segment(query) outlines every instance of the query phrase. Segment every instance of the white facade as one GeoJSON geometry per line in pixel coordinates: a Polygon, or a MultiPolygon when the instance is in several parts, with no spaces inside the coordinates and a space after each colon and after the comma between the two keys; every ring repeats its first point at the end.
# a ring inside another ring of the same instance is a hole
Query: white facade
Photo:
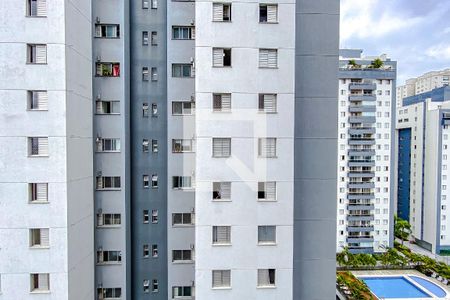
{"type": "MultiPolygon", "coordinates": [[[[446,116],[450,107],[450,102],[432,102],[431,99],[398,108],[396,130],[411,129],[409,187],[409,221],[412,226],[412,236],[418,244],[428,249],[434,253],[439,253],[440,250],[448,250],[450,245],[450,221],[448,213],[448,205],[450,182],[449,178],[448,161],[450,159],[449,144],[450,129],[445,120],[446,116]]],[[[397,178],[402,175],[397,172],[397,178]]]]}
{"type": "Polygon", "coordinates": [[[94,283],[92,165],[91,75],[90,1],[78,1],[74,4],[63,1],[40,1],[30,16],[26,1],[7,0],[2,2],[0,43],[0,112],[0,140],[4,146],[0,152],[0,270],[1,284],[0,299],[94,299],[94,283]],[[34,43],[38,45],[36,52],[32,50],[34,43]],[[78,119],[80,115],[86,116],[84,120],[78,119]]]}
{"type": "Polygon", "coordinates": [[[397,107],[401,107],[403,98],[416,95],[427,92],[440,87],[445,86],[450,84],[450,69],[444,69],[446,70],[428,72],[423,75],[416,78],[411,78],[406,81],[405,85],[397,87],[397,107]]]}
{"type": "MultiPolygon", "coordinates": [[[[346,66],[340,74],[339,95],[339,133],[338,168],[337,253],[347,246],[352,252],[381,252],[390,246],[392,224],[391,219],[391,202],[392,134],[392,108],[395,91],[395,81],[389,77],[385,77],[383,70],[365,69],[365,65],[370,64],[371,59],[363,58],[356,58],[361,67],[350,71],[346,66]]],[[[381,56],[385,63],[385,70],[395,70],[390,65],[390,61],[381,56]]],[[[344,65],[349,61],[347,57],[340,59],[344,65]]]]}
{"type": "Polygon", "coordinates": [[[294,81],[294,55],[295,1],[277,2],[277,23],[259,24],[259,4],[254,2],[231,2],[231,22],[213,21],[213,1],[196,2],[196,135],[197,139],[195,180],[196,184],[195,206],[196,214],[195,242],[196,258],[195,283],[197,299],[292,299],[293,233],[293,189],[294,81]],[[213,93],[231,93],[231,110],[224,112],[213,111],[213,93]],[[273,68],[259,68],[259,49],[276,49],[277,65],[273,68]],[[276,182],[276,197],[270,201],[258,200],[258,182],[276,182]],[[265,113],[258,110],[259,94],[276,94],[276,113],[265,113]],[[271,245],[258,243],[258,227],[262,225],[276,226],[276,240],[271,245]],[[231,198],[219,201],[213,199],[213,182],[231,182],[231,198]],[[258,154],[258,148],[260,138],[276,138],[276,154],[268,158],[258,154]],[[213,67],[213,59],[216,48],[231,49],[231,66],[213,67]],[[213,157],[213,138],[227,138],[231,142],[230,155],[224,152],[224,157],[213,157]],[[231,238],[227,243],[213,244],[213,226],[230,226],[231,238]],[[213,284],[213,270],[230,272],[225,277],[231,276],[230,283],[213,284]],[[268,269],[274,270],[274,283],[258,282],[258,269],[262,278],[268,269]]]}

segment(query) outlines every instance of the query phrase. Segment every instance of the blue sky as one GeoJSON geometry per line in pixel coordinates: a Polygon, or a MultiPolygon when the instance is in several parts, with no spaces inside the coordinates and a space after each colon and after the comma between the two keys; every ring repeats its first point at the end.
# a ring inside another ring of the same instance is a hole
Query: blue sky
{"type": "Polygon", "coordinates": [[[407,78],[418,76],[428,71],[450,68],[450,0],[341,0],[341,47],[364,49],[365,55],[376,55],[385,53],[394,60],[398,60],[398,83],[402,84],[407,78]]]}

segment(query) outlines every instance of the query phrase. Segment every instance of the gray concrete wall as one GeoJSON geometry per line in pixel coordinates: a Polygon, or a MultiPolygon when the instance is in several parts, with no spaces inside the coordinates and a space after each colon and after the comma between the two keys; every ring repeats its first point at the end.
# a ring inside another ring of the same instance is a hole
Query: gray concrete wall
{"type": "Polygon", "coordinates": [[[298,0],[296,4],[296,96],[295,142],[294,205],[294,265],[293,300],[335,299],[335,256],[336,234],[337,138],[338,80],[339,10],[339,0],[298,0]]]}

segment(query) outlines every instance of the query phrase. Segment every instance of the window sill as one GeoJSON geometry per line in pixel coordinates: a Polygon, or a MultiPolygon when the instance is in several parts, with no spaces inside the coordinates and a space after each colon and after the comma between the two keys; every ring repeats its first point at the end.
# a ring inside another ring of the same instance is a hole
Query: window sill
{"type": "Polygon", "coordinates": [[[256,201],[261,202],[270,202],[268,203],[274,202],[278,202],[275,198],[275,200],[259,199],[256,201]]]}
{"type": "Polygon", "coordinates": [[[44,112],[49,110],[47,109],[35,109],[27,108],[27,111],[32,112],[44,112]]]}
{"type": "Polygon", "coordinates": [[[32,250],[38,250],[43,249],[41,250],[50,249],[50,247],[48,246],[39,246],[35,245],[37,246],[30,246],[29,249],[32,250]]]}
{"type": "Polygon", "coordinates": [[[264,21],[260,21],[259,24],[279,24],[278,20],[277,22],[269,22],[265,21],[264,23],[264,21]]]}
{"type": "Polygon", "coordinates": [[[27,15],[24,17],[29,18],[47,18],[47,16],[37,16],[27,15]]]}
{"type": "Polygon", "coordinates": [[[178,154],[191,153],[195,153],[195,151],[180,151],[176,152],[172,151],[173,154],[178,154]]]}
{"type": "Polygon", "coordinates": [[[215,247],[229,247],[233,245],[230,243],[213,243],[212,246],[215,247]]]}
{"type": "Polygon", "coordinates": [[[99,192],[104,191],[121,191],[121,188],[106,188],[102,189],[96,189],[96,191],[101,191],[99,192]]]}
{"type": "Polygon", "coordinates": [[[184,261],[172,261],[173,264],[193,264],[194,262],[194,260],[188,260],[184,261]]]}
{"type": "Polygon", "coordinates": [[[268,286],[257,286],[257,289],[274,289],[277,287],[275,285],[272,285],[268,286]]]}
{"type": "Polygon", "coordinates": [[[274,111],[276,112],[267,112],[259,110],[258,109],[258,114],[278,114],[278,112],[274,111]]]}
{"type": "Polygon", "coordinates": [[[222,202],[226,202],[224,203],[231,202],[233,201],[231,199],[212,199],[212,202],[220,202],[218,203],[222,202]]]}
{"type": "Polygon", "coordinates": [[[230,110],[226,111],[214,110],[211,112],[215,114],[221,114],[219,113],[225,114],[229,114],[233,112],[230,110]]]}
{"type": "Polygon", "coordinates": [[[231,66],[214,66],[214,65],[211,67],[216,68],[221,68],[230,69],[233,67],[231,66]]]}
{"type": "Polygon", "coordinates": [[[120,35],[119,37],[108,37],[96,36],[93,38],[98,39],[111,39],[115,40],[120,39],[120,35]]]}
{"type": "Polygon", "coordinates": [[[34,290],[29,292],[31,293],[29,294],[50,294],[50,291],[48,290],[34,290]]]}
{"type": "Polygon", "coordinates": [[[120,113],[100,113],[96,112],[95,115],[120,115],[120,113]]]}
{"type": "Polygon", "coordinates": [[[95,153],[120,153],[120,151],[95,151],[95,153]]]}
{"type": "Polygon", "coordinates": [[[36,63],[28,62],[25,64],[30,65],[48,65],[48,63],[36,63]]]}
{"type": "Polygon", "coordinates": [[[195,225],[193,224],[173,224],[172,227],[175,228],[183,228],[192,227],[195,225]]]}
{"type": "Polygon", "coordinates": [[[216,158],[221,159],[219,158],[226,159],[232,157],[230,156],[232,155],[228,156],[212,156],[212,158],[216,158]]]}
{"type": "Polygon", "coordinates": [[[277,243],[275,242],[263,242],[256,244],[259,246],[264,246],[262,247],[267,246],[277,246],[277,243]]]}
{"type": "Polygon", "coordinates": [[[277,67],[264,67],[258,66],[259,69],[279,69],[278,65],[277,67]]]}
{"type": "Polygon", "coordinates": [[[121,225],[97,225],[96,228],[101,229],[107,229],[109,228],[113,229],[117,228],[121,228],[121,225]]]}
{"type": "Polygon", "coordinates": [[[184,188],[172,188],[172,190],[177,191],[195,191],[195,187],[188,187],[184,188]]]}
{"type": "Polygon", "coordinates": [[[258,156],[258,158],[265,159],[275,159],[279,157],[277,156],[258,156]]]}
{"type": "Polygon", "coordinates": [[[47,155],[28,155],[29,158],[48,158],[49,157],[48,153],[47,155]]]}
{"type": "Polygon", "coordinates": [[[98,263],[97,261],[96,265],[99,266],[112,266],[110,265],[114,266],[121,265],[121,262],[104,262],[98,263]]]}
{"type": "Polygon", "coordinates": [[[212,20],[213,23],[232,23],[232,21],[230,20],[212,20]]]}
{"type": "Polygon", "coordinates": [[[232,289],[230,285],[229,287],[212,287],[213,290],[231,290],[232,289]]]}
{"type": "Polygon", "coordinates": [[[97,74],[93,77],[104,78],[118,78],[121,76],[119,75],[120,76],[116,76],[110,75],[111,76],[105,75],[97,75],[97,74]]]}
{"type": "Polygon", "coordinates": [[[49,201],[30,201],[27,203],[32,204],[49,204],[49,201]]]}

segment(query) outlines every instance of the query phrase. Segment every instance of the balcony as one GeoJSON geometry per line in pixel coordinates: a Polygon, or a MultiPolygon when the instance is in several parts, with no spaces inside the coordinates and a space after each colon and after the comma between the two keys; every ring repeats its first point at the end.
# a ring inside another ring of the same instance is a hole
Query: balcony
{"type": "Polygon", "coordinates": [[[374,134],[376,133],[376,129],[371,127],[351,127],[350,129],[349,127],[348,133],[352,135],[369,134],[374,134]]]}
{"type": "Polygon", "coordinates": [[[368,94],[351,94],[349,97],[349,101],[351,102],[368,101],[376,101],[376,95],[368,94]]]}
{"type": "Polygon", "coordinates": [[[351,167],[371,167],[375,166],[375,161],[373,160],[352,160],[348,162],[348,166],[351,167]]]}
{"type": "Polygon", "coordinates": [[[371,182],[349,182],[348,184],[348,188],[361,189],[371,189],[375,188],[375,183],[371,182]]]}
{"type": "Polygon", "coordinates": [[[350,200],[370,200],[375,199],[374,193],[364,193],[360,192],[362,193],[350,193],[347,195],[347,199],[350,200]]]}
{"type": "Polygon", "coordinates": [[[374,240],[373,236],[367,235],[360,235],[362,236],[357,236],[347,237],[347,242],[350,243],[360,243],[373,242],[374,240]]]}
{"type": "Polygon", "coordinates": [[[347,226],[346,230],[348,231],[346,232],[367,232],[374,231],[374,226],[368,225],[370,226],[347,226]]]}
{"type": "Polygon", "coordinates": [[[353,117],[349,117],[349,123],[354,124],[359,123],[372,124],[376,123],[376,117],[372,116],[351,116],[353,117]]]}
{"type": "Polygon", "coordinates": [[[351,204],[347,205],[347,210],[352,211],[369,210],[374,210],[374,206],[373,204],[363,205],[365,204],[360,204],[354,205],[351,204]]]}
{"type": "Polygon", "coordinates": [[[349,108],[349,112],[376,112],[376,106],[360,105],[351,105],[349,108]]]}
{"type": "Polygon", "coordinates": [[[376,84],[372,83],[360,82],[353,82],[352,84],[351,82],[349,86],[350,90],[370,90],[372,91],[377,89],[376,84]]]}
{"type": "Polygon", "coordinates": [[[351,156],[374,156],[375,154],[375,150],[368,149],[360,150],[351,149],[348,151],[348,155],[351,156]]]}
{"type": "Polygon", "coordinates": [[[347,215],[347,221],[372,221],[374,220],[374,216],[373,214],[359,215],[349,215],[351,214],[347,215]]]}
{"type": "Polygon", "coordinates": [[[374,253],[374,251],[373,247],[361,247],[351,246],[353,247],[348,247],[349,251],[354,254],[369,254],[374,253]]]}
{"type": "Polygon", "coordinates": [[[373,178],[375,177],[375,173],[374,172],[366,171],[349,171],[348,173],[348,177],[351,178],[373,178]]]}

